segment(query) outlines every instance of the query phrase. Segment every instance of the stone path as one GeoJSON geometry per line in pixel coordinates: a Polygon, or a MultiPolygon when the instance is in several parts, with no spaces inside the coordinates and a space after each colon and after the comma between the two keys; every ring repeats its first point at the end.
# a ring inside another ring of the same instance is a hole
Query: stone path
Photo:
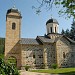
{"type": "Polygon", "coordinates": [[[58,74],[53,74],[43,73],[31,72],[25,71],[21,71],[21,73],[19,74],[24,75],[60,75],[58,74]]]}

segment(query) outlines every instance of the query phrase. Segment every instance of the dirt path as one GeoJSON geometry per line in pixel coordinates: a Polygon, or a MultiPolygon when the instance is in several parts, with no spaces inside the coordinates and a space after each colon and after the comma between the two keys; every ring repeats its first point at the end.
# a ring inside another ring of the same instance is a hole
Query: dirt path
{"type": "Polygon", "coordinates": [[[53,74],[43,73],[31,72],[25,71],[21,71],[21,73],[19,74],[24,75],[60,75],[58,74],[53,74]]]}
{"type": "Polygon", "coordinates": [[[39,73],[33,72],[23,71],[22,70],[21,75],[48,75],[50,74],[39,73]]]}

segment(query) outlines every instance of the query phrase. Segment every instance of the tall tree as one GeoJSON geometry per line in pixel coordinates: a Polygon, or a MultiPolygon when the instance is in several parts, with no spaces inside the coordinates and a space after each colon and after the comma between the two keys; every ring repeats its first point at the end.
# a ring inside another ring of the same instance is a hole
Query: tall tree
{"type": "Polygon", "coordinates": [[[62,34],[66,36],[75,41],[75,19],[73,19],[73,23],[71,25],[71,29],[70,30],[68,29],[67,28],[64,32],[63,28],[61,34],[62,34]]]}
{"type": "Polygon", "coordinates": [[[72,22],[70,33],[71,37],[69,37],[75,41],[75,20],[73,18],[73,24],[72,22]]]}
{"type": "Polygon", "coordinates": [[[65,33],[64,29],[62,29],[61,34],[65,35],[65,33]]]}
{"type": "Polygon", "coordinates": [[[63,28],[61,32],[61,34],[62,34],[70,38],[70,33],[69,29],[66,29],[65,32],[63,28]]]}
{"type": "Polygon", "coordinates": [[[66,29],[65,34],[66,36],[70,38],[70,33],[69,29],[66,29]]]}

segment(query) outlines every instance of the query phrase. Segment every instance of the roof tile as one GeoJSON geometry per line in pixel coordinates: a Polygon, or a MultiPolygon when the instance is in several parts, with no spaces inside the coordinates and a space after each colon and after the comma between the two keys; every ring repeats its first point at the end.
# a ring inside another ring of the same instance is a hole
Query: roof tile
{"type": "Polygon", "coordinates": [[[26,38],[22,38],[21,37],[20,44],[34,44],[39,45],[39,43],[36,39],[26,38]]]}

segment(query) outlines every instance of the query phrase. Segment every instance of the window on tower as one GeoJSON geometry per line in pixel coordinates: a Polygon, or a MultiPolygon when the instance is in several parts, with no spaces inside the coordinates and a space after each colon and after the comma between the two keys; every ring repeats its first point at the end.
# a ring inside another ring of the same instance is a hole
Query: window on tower
{"type": "Polygon", "coordinates": [[[56,26],[55,28],[55,34],[56,32],[56,26]]]}
{"type": "Polygon", "coordinates": [[[14,31],[16,27],[16,23],[12,23],[12,28],[14,31]]]}
{"type": "Polygon", "coordinates": [[[52,34],[52,27],[50,27],[51,32],[52,34]]]}

